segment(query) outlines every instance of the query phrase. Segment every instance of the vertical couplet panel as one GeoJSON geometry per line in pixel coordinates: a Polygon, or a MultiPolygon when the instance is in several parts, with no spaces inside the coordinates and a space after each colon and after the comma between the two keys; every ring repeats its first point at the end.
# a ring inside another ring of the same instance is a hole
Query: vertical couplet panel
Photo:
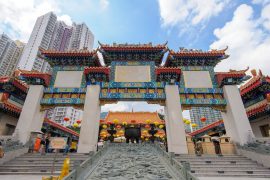
{"type": "Polygon", "coordinates": [[[14,134],[14,136],[18,138],[18,140],[24,144],[28,141],[30,137],[30,133],[34,131],[41,131],[42,124],[44,120],[44,110],[42,113],[40,110],[40,102],[43,96],[43,92],[44,88],[43,85],[30,85],[25,102],[16,127],[14,134]]]}
{"type": "Polygon", "coordinates": [[[91,151],[96,151],[97,149],[98,133],[100,113],[101,108],[100,107],[99,95],[100,91],[100,86],[98,85],[88,85],[87,88],[85,100],[84,109],[80,134],[78,148],[78,153],[88,153],[91,151]]]}
{"type": "Polygon", "coordinates": [[[222,115],[226,131],[228,136],[230,136],[232,141],[238,143],[242,145],[250,141],[252,137],[254,137],[246,112],[240,94],[238,87],[235,85],[225,85],[223,88],[224,92],[224,96],[227,102],[226,113],[223,112],[222,115]]]}
{"type": "Polygon", "coordinates": [[[176,154],[187,154],[188,152],[186,140],[186,136],[184,126],[183,120],[182,111],[180,103],[179,90],[177,85],[166,85],[165,87],[166,99],[166,104],[165,111],[166,115],[165,117],[167,138],[168,140],[168,150],[169,152],[173,152],[176,154]]]}

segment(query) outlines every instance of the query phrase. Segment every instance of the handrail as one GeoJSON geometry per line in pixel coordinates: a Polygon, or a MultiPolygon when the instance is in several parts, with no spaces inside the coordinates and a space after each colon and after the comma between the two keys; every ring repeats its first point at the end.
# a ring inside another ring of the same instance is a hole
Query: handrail
{"type": "Polygon", "coordinates": [[[15,138],[11,136],[1,136],[0,139],[2,146],[3,149],[5,153],[12,151],[21,149],[25,148],[29,146],[29,142],[27,142],[24,144],[23,144],[17,140],[13,139],[15,138]]]}
{"type": "Polygon", "coordinates": [[[174,153],[169,153],[163,150],[162,147],[159,146],[161,145],[155,144],[155,146],[157,150],[164,158],[167,162],[168,163],[173,167],[176,174],[179,174],[180,171],[181,175],[186,179],[184,180],[199,180],[198,178],[193,175],[190,171],[190,167],[189,163],[183,163],[183,165],[174,158],[174,153]]]}
{"type": "Polygon", "coordinates": [[[251,143],[243,145],[237,144],[236,145],[238,149],[241,149],[254,152],[261,154],[270,155],[270,146],[265,145],[265,144],[260,143],[256,142],[258,143],[251,143]]]}
{"type": "Polygon", "coordinates": [[[88,171],[85,171],[92,165],[101,158],[102,155],[105,154],[108,148],[108,147],[105,143],[103,147],[103,148],[96,152],[92,152],[92,150],[89,154],[90,157],[86,159],[83,163],[78,166],[67,175],[63,180],[82,180],[84,176],[85,176],[88,171]]]}

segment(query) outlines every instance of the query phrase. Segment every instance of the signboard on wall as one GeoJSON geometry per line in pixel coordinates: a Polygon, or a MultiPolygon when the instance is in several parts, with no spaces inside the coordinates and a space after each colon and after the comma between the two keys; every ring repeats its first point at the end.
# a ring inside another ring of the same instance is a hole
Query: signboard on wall
{"type": "Polygon", "coordinates": [[[115,69],[115,82],[149,82],[151,81],[151,77],[150,66],[116,66],[115,69]]]}
{"type": "Polygon", "coordinates": [[[184,80],[185,84],[185,88],[213,88],[213,86],[209,71],[183,71],[184,80]]]}
{"type": "Polygon", "coordinates": [[[82,79],[83,75],[83,71],[58,71],[56,77],[54,85],[54,87],[61,88],[80,88],[81,86],[82,79]]]}
{"type": "Polygon", "coordinates": [[[53,137],[49,139],[51,140],[50,141],[49,148],[52,149],[65,149],[66,147],[67,142],[67,138],[65,137],[53,137]]]}

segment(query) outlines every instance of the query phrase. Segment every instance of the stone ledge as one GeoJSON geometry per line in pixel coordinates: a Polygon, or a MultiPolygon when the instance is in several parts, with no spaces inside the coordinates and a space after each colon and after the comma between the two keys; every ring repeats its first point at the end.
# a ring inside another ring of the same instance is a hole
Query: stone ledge
{"type": "Polygon", "coordinates": [[[4,157],[0,159],[0,165],[5,163],[6,162],[11,160],[17,157],[22,155],[23,154],[27,153],[28,149],[28,147],[24,147],[26,148],[17,149],[19,150],[10,151],[6,153],[5,153],[4,157]]]}
{"type": "Polygon", "coordinates": [[[237,154],[239,154],[251,159],[255,161],[260,164],[261,164],[266,167],[270,168],[270,157],[269,155],[257,153],[253,151],[250,151],[242,149],[237,148],[237,154]]]}

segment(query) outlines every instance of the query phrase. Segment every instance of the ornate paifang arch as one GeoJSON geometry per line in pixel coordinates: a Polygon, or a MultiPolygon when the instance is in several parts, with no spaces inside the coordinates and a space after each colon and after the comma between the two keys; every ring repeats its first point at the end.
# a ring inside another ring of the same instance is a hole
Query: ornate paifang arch
{"type": "MultiPolygon", "coordinates": [[[[74,106],[84,109],[84,114],[79,145],[79,151],[84,152],[95,150],[97,135],[97,124],[99,119],[100,105],[107,103],[114,103],[118,101],[146,101],[149,103],[157,103],[165,106],[167,131],[168,135],[169,151],[180,153],[187,153],[186,148],[184,126],[182,122],[182,109],[187,109],[193,106],[208,106],[223,111],[224,121],[228,122],[226,126],[233,129],[227,130],[234,140],[243,144],[246,140],[246,135],[239,136],[239,133],[244,134],[239,128],[240,124],[246,126],[246,131],[250,129],[244,110],[240,95],[236,86],[247,78],[245,71],[233,71],[221,73],[214,73],[214,67],[222,60],[229,57],[225,54],[226,49],[220,50],[213,50],[205,52],[192,49],[190,50],[182,48],[177,52],[171,50],[163,63],[164,55],[168,50],[167,43],[159,45],[145,44],[118,44],[108,45],[100,43],[100,47],[97,50],[91,51],[84,50],[80,51],[60,52],[52,51],[42,51],[41,55],[52,67],[53,71],[51,75],[34,72],[21,74],[22,79],[32,85],[29,87],[39,86],[39,93],[32,93],[33,98],[38,98],[37,102],[41,110],[61,105],[74,106]],[[235,117],[235,110],[241,111],[239,116],[235,117]],[[237,122],[238,118],[242,118],[241,122],[237,122]]],[[[26,114],[19,118],[25,120],[26,114]]],[[[37,115],[33,112],[32,116],[37,115]]],[[[34,116],[28,119],[34,119],[34,116]]]]}

